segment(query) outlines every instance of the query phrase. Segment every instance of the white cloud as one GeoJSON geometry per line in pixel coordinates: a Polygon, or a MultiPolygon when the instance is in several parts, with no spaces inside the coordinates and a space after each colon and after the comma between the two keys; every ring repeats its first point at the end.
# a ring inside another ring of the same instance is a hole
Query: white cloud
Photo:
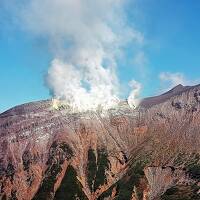
{"type": "Polygon", "coordinates": [[[162,88],[164,88],[164,90],[168,90],[171,89],[176,86],[180,84],[184,86],[193,85],[197,83],[199,81],[194,80],[190,80],[186,78],[184,74],[179,72],[175,73],[167,72],[162,72],[161,74],[160,72],[159,78],[161,82],[162,88]]]}
{"type": "MultiPolygon", "coordinates": [[[[93,109],[99,104],[111,106],[113,99],[119,99],[119,81],[116,74],[117,61],[116,61],[122,50],[129,42],[134,42],[142,45],[144,39],[142,34],[128,25],[124,11],[126,0],[41,0],[30,0],[25,2],[18,7],[17,16],[19,23],[23,29],[37,37],[44,37],[48,39],[54,58],[49,68],[48,73],[47,82],[50,90],[55,97],[64,99],[73,106],[77,106],[80,110],[93,109]]],[[[142,54],[137,62],[142,62],[142,54]]],[[[131,94],[131,99],[135,95],[131,94]]]]}
{"type": "Polygon", "coordinates": [[[177,85],[179,84],[183,84],[184,86],[187,82],[187,81],[182,73],[173,73],[167,72],[164,72],[160,73],[159,77],[161,81],[170,83],[170,84],[172,87],[177,85]]]}

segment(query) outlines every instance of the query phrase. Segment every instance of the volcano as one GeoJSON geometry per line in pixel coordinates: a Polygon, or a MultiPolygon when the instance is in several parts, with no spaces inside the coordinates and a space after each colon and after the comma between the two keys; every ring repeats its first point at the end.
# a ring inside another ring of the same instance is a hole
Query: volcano
{"type": "Polygon", "coordinates": [[[131,108],[126,101],[122,101],[115,107],[106,111],[101,110],[82,112],[74,112],[62,101],[47,100],[29,103],[14,107],[0,115],[0,199],[25,200],[149,200],[181,200],[185,199],[200,200],[200,194],[200,85],[192,86],[185,86],[179,85],[171,90],[159,96],[143,99],[137,108],[131,108]]]}

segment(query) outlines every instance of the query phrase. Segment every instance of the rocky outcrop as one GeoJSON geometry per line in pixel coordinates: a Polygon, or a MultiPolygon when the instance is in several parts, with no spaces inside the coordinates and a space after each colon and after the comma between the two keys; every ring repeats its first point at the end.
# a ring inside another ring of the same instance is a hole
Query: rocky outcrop
{"type": "Polygon", "coordinates": [[[200,86],[187,87],[179,86],[158,97],[144,99],[137,109],[130,108],[126,101],[122,102],[116,107],[107,111],[90,111],[82,113],[74,112],[62,101],[49,100],[31,103],[15,107],[5,112],[0,115],[0,199],[36,200],[63,199],[86,199],[90,200],[103,199],[127,200],[131,199],[144,200],[167,198],[166,196],[174,187],[178,187],[179,194],[185,187],[192,193],[196,193],[198,200],[197,188],[200,181],[199,149],[200,139],[200,100],[200,86]]]}
{"type": "Polygon", "coordinates": [[[188,184],[190,183],[190,179],[187,176],[184,170],[180,169],[177,169],[172,166],[161,167],[150,166],[152,167],[147,167],[144,169],[145,175],[148,181],[149,188],[148,189],[148,196],[149,200],[157,199],[168,189],[175,185],[180,184],[188,184]]]}

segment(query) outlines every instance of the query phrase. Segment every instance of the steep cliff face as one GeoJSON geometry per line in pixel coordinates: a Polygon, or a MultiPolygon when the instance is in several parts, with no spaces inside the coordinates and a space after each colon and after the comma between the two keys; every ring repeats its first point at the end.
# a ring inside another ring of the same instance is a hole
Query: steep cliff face
{"type": "Polygon", "coordinates": [[[37,200],[50,199],[61,200],[65,199],[69,200],[78,199],[82,200],[111,199],[115,200],[180,199],[186,194],[185,199],[200,199],[200,165],[199,161],[200,135],[200,86],[188,87],[179,86],[158,97],[144,99],[137,109],[131,109],[126,102],[122,102],[115,108],[106,111],[102,111],[78,113],[72,112],[64,102],[52,100],[31,103],[15,107],[5,112],[0,115],[0,199],[37,200]]]}

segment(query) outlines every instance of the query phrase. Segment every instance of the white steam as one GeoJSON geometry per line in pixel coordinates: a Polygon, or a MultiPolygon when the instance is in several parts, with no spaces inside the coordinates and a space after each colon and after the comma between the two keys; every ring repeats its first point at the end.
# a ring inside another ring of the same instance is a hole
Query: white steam
{"type": "MultiPolygon", "coordinates": [[[[96,109],[100,105],[105,108],[111,107],[119,101],[117,95],[116,97],[117,92],[116,81],[109,69],[106,69],[99,65],[98,66],[98,62],[94,65],[91,63],[85,66],[90,66],[90,67],[86,69],[82,65],[78,71],[74,65],[61,62],[60,60],[55,59],[52,64],[48,72],[48,82],[49,86],[53,91],[54,94],[57,98],[66,100],[68,104],[70,104],[74,109],[83,110],[92,109],[96,109]]],[[[83,62],[79,65],[84,64],[83,62]]]]}
{"type": "Polygon", "coordinates": [[[130,106],[134,108],[135,107],[137,107],[140,101],[139,96],[141,91],[142,85],[138,82],[135,80],[131,80],[133,81],[130,81],[129,85],[132,89],[132,90],[128,98],[128,102],[130,106]]]}
{"type": "MultiPolygon", "coordinates": [[[[37,36],[48,38],[51,48],[55,58],[52,62],[48,72],[47,82],[50,90],[55,98],[63,99],[73,107],[77,107],[80,110],[95,109],[100,105],[106,108],[113,107],[119,100],[119,82],[116,74],[117,58],[121,56],[122,49],[130,42],[142,43],[143,39],[141,33],[133,29],[128,26],[124,12],[125,0],[35,0],[30,0],[20,8],[20,19],[25,29],[37,36]]],[[[136,82],[132,81],[132,86],[134,89],[129,98],[131,104],[136,103],[135,99],[138,95],[141,86],[136,82]]]]}

